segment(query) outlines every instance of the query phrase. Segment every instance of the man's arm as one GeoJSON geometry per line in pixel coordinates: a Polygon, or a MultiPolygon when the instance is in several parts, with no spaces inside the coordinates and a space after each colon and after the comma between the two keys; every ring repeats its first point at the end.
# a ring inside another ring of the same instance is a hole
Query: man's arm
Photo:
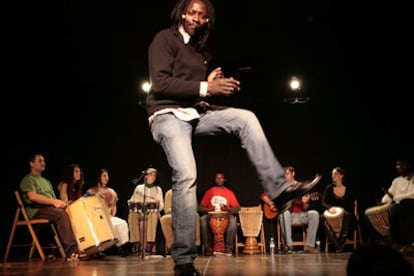
{"type": "Polygon", "coordinates": [[[45,205],[49,205],[53,206],[57,208],[63,208],[67,207],[67,206],[66,202],[62,201],[63,200],[49,198],[32,191],[28,191],[30,192],[26,192],[27,198],[31,201],[40,204],[45,205]]]}

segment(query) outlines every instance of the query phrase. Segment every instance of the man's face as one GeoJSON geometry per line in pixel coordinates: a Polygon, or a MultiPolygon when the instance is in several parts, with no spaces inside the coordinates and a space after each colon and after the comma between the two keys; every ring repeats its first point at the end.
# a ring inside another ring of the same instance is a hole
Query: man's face
{"type": "Polygon", "coordinates": [[[36,155],[34,160],[30,162],[30,164],[31,168],[38,172],[43,172],[45,169],[46,163],[44,157],[41,155],[36,155]]]}
{"type": "Polygon", "coordinates": [[[224,175],[219,173],[219,175],[218,173],[215,177],[215,182],[217,186],[224,186],[226,180],[224,175]]]}
{"type": "Polygon", "coordinates": [[[185,16],[183,23],[183,26],[186,32],[192,36],[197,32],[197,28],[199,28],[207,24],[208,20],[208,13],[206,5],[201,1],[199,0],[192,0],[189,4],[186,11],[185,16]]]}
{"type": "Polygon", "coordinates": [[[285,177],[289,182],[293,182],[294,180],[295,172],[293,171],[291,171],[287,169],[285,171],[285,177]]]}

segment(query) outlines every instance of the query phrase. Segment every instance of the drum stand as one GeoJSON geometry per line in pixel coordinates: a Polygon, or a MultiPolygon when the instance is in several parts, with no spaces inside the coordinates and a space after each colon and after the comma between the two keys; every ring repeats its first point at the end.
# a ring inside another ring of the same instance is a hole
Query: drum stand
{"type": "MultiPolygon", "coordinates": [[[[141,258],[144,259],[145,257],[146,241],[147,229],[146,216],[147,211],[146,202],[146,181],[144,177],[144,189],[143,204],[140,211],[142,212],[143,216],[143,231],[141,231],[140,223],[138,219],[138,228],[140,231],[140,237],[142,237],[141,241],[141,258]]],[[[146,175],[146,170],[144,170],[139,178],[131,180],[133,184],[137,185],[142,178],[146,175]]]]}
{"type": "MultiPolygon", "coordinates": [[[[142,211],[143,213],[143,233],[140,232],[142,237],[141,246],[141,258],[144,259],[145,259],[145,251],[147,246],[146,242],[147,238],[147,228],[146,215],[147,211],[146,202],[146,180],[144,180],[144,191],[142,211]]],[[[139,225],[139,230],[140,228],[140,224],[138,221],[139,225]]]]}

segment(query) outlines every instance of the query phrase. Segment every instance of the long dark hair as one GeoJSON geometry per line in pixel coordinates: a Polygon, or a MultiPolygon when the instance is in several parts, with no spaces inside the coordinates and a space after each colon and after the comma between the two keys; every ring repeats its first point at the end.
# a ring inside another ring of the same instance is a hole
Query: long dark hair
{"type": "MultiPolygon", "coordinates": [[[[208,21],[202,33],[194,39],[191,39],[191,43],[199,50],[203,52],[207,52],[207,41],[211,31],[214,25],[215,19],[215,15],[214,8],[210,0],[200,0],[206,5],[207,9],[208,17],[208,21]]],[[[183,20],[182,15],[186,13],[188,6],[192,0],[178,0],[170,15],[172,22],[172,27],[174,30],[178,30],[178,27],[183,24],[183,20]]]]}
{"type": "Polygon", "coordinates": [[[83,169],[82,168],[80,164],[72,163],[74,164],[70,164],[66,167],[65,167],[59,182],[58,183],[62,182],[67,183],[68,187],[67,189],[68,199],[70,200],[74,200],[78,198],[83,195],[83,190],[85,182],[83,169]],[[81,179],[77,181],[73,178],[73,173],[75,169],[75,168],[79,168],[81,173],[81,179]]]}

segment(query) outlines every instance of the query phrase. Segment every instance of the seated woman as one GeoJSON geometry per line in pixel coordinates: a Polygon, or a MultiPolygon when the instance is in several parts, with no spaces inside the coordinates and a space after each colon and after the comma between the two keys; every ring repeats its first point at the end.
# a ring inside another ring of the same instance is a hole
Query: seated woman
{"type": "Polygon", "coordinates": [[[357,220],[354,213],[354,202],[355,198],[348,186],[350,185],[344,185],[345,171],[342,167],[335,167],[332,171],[331,176],[333,183],[326,186],[322,196],[321,205],[329,212],[328,215],[334,217],[338,214],[338,207],[343,208],[344,214],[341,223],[342,224],[339,235],[338,237],[324,215],[321,216],[321,220],[322,226],[328,238],[334,245],[337,252],[342,252],[344,247],[344,243],[347,237],[351,237],[354,230],[357,224],[357,220]]]}
{"type": "Polygon", "coordinates": [[[111,221],[114,227],[116,236],[118,240],[116,244],[115,244],[119,251],[119,254],[123,257],[128,256],[128,251],[126,250],[126,246],[129,241],[129,229],[127,221],[120,218],[116,217],[117,209],[118,196],[116,192],[111,188],[107,186],[109,182],[109,173],[107,169],[100,169],[98,174],[97,181],[97,185],[88,189],[85,194],[86,196],[96,195],[100,196],[104,199],[107,204],[109,210],[110,216],[111,221]]]}
{"type": "Polygon", "coordinates": [[[58,182],[56,187],[58,191],[59,198],[69,204],[81,197],[83,194],[83,190],[85,182],[84,178],[84,174],[82,168],[79,164],[69,164],[64,170],[61,177],[58,182]]]}

